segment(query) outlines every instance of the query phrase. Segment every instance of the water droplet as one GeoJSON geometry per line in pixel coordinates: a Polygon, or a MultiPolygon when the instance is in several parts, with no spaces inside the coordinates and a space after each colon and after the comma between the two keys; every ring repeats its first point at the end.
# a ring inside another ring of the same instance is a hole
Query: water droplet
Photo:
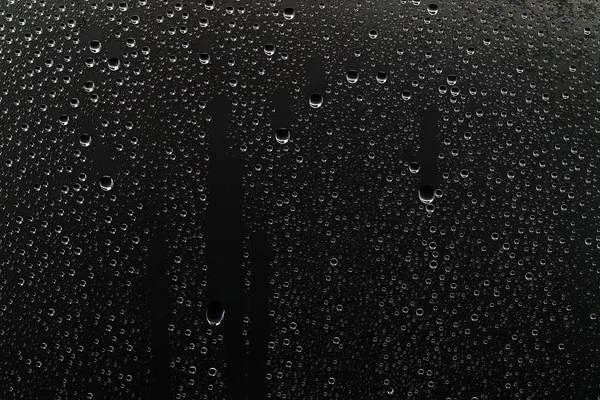
{"type": "Polygon", "coordinates": [[[427,10],[430,15],[435,15],[438,13],[439,9],[438,5],[433,3],[427,6],[427,10]]]}
{"type": "Polygon", "coordinates": [[[433,202],[435,194],[434,188],[428,185],[423,185],[425,186],[420,187],[418,192],[419,198],[424,204],[429,204],[433,202]]]}
{"type": "Polygon", "coordinates": [[[378,83],[382,84],[386,82],[388,78],[387,74],[384,72],[381,71],[376,74],[376,79],[378,83]]]}
{"type": "Polygon", "coordinates": [[[280,144],[285,144],[289,141],[290,137],[290,135],[288,129],[284,128],[280,128],[276,131],[275,135],[276,141],[280,144]]]}
{"type": "Polygon", "coordinates": [[[310,96],[309,103],[312,108],[319,108],[321,107],[323,103],[323,99],[322,95],[318,94],[319,93],[315,93],[310,96]]]}
{"type": "Polygon", "coordinates": [[[213,326],[218,326],[222,321],[224,317],[225,311],[219,302],[213,300],[208,306],[206,312],[206,318],[209,324],[213,326]]]}
{"type": "Polygon", "coordinates": [[[83,87],[86,92],[91,92],[95,89],[95,85],[93,81],[86,81],[83,87]]]}
{"type": "Polygon", "coordinates": [[[94,40],[89,43],[89,48],[92,53],[98,53],[101,51],[102,47],[101,43],[99,41],[95,40],[94,40]]]}
{"type": "Polygon", "coordinates": [[[349,83],[353,84],[357,82],[359,78],[359,76],[358,72],[354,70],[347,71],[346,78],[349,83]]]}
{"type": "Polygon", "coordinates": [[[199,60],[201,63],[206,65],[207,64],[210,62],[210,55],[207,53],[203,53],[201,54],[200,55],[199,60]]]}
{"type": "Polygon", "coordinates": [[[90,135],[88,134],[82,134],[80,137],[80,144],[84,147],[88,147],[91,143],[92,139],[90,135]]]}
{"type": "Polygon", "coordinates": [[[411,162],[409,166],[409,171],[414,174],[418,173],[420,169],[420,164],[417,162],[411,162]]]}
{"type": "Polygon", "coordinates": [[[294,18],[295,16],[295,10],[292,8],[285,8],[283,12],[283,15],[286,20],[290,20],[294,18]]]}
{"type": "Polygon", "coordinates": [[[108,66],[110,70],[115,71],[119,69],[121,64],[119,59],[113,57],[108,60],[108,66]]]}
{"type": "Polygon", "coordinates": [[[100,180],[100,185],[101,189],[105,191],[109,191],[113,189],[114,183],[113,179],[109,176],[105,175],[100,180]]]}
{"type": "Polygon", "coordinates": [[[276,49],[275,45],[271,44],[266,44],[264,47],[264,53],[268,56],[273,56],[275,53],[276,49]]]}

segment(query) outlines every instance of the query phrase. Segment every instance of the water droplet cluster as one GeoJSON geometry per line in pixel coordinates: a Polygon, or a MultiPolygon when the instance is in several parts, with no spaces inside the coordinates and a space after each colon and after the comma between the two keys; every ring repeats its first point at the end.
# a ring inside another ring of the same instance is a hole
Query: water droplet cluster
{"type": "MultiPolygon", "coordinates": [[[[155,366],[166,366],[165,398],[190,399],[227,398],[224,328],[231,314],[208,298],[204,227],[211,198],[207,185],[212,140],[226,140],[230,154],[243,162],[244,220],[250,237],[265,232],[275,254],[268,264],[268,361],[265,367],[266,398],[438,398],[442,399],[583,398],[598,396],[600,247],[600,144],[599,7],[591,2],[474,2],[370,1],[244,2],[196,1],[58,2],[47,0],[6,1],[0,7],[0,221],[0,366],[1,398],[146,399],[161,380],[155,366]],[[168,359],[157,358],[162,345],[168,349],[168,359]]],[[[249,356],[252,301],[246,301],[241,329],[246,342],[240,358],[249,356]]],[[[242,265],[247,299],[254,283],[248,247],[242,265]]]]}

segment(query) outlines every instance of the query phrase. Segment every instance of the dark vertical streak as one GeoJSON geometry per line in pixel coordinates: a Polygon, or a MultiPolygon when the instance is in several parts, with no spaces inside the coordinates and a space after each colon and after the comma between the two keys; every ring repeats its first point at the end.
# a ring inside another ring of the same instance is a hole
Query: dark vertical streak
{"type": "Polygon", "coordinates": [[[251,322],[249,376],[249,393],[251,393],[251,399],[266,399],[267,394],[266,379],[266,371],[268,336],[269,329],[268,324],[268,295],[269,291],[268,276],[268,271],[269,263],[272,258],[271,249],[267,242],[266,237],[262,234],[257,234],[252,239],[250,250],[250,254],[252,285],[250,290],[251,302],[250,316],[251,322]]]}
{"type": "Polygon", "coordinates": [[[275,130],[279,128],[290,128],[290,125],[294,122],[293,115],[291,110],[292,106],[289,90],[284,87],[280,87],[275,90],[273,97],[273,106],[275,110],[272,117],[273,123],[273,131],[270,135],[274,135],[275,130]]]}
{"type": "MultiPolygon", "coordinates": [[[[326,95],[325,90],[327,86],[325,78],[325,69],[322,61],[320,57],[313,57],[308,59],[306,63],[306,70],[311,72],[309,77],[309,81],[307,87],[308,91],[307,95],[311,94],[316,93],[320,94],[325,97],[326,95]]],[[[325,103],[329,100],[325,98],[325,103]]],[[[308,96],[306,100],[308,103],[308,96]]]]}
{"type": "Polygon", "coordinates": [[[439,113],[434,109],[430,108],[423,112],[423,122],[421,127],[420,140],[420,150],[417,156],[417,161],[421,167],[420,173],[421,179],[420,186],[427,185],[437,188],[438,178],[438,169],[437,162],[439,151],[439,142],[438,131],[439,113]]]}
{"type": "Polygon", "coordinates": [[[209,113],[212,118],[209,129],[210,147],[211,145],[208,179],[208,196],[209,201],[205,226],[205,232],[209,273],[208,280],[207,303],[214,300],[221,302],[225,310],[225,317],[223,321],[226,350],[226,381],[229,400],[243,399],[244,364],[245,357],[242,330],[243,305],[242,298],[243,291],[242,248],[245,232],[242,216],[242,181],[243,165],[237,160],[229,149],[229,143],[227,139],[227,126],[231,109],[229,104],[223,99],[217,99],[210,106],[209,113]]]}
{"type": "Polygon", "coordinates": [[[150,243],[149,256],[149,303],[152,329],[151,338],[152,357],[151,369],[153,376],[152,383],[151,398],[173,398],[170,389],[170,352],[168,332],[168,326],[170,322],[171,304],[168,293],[168,284],[169,280],[166,274],[167,268],[167,247],[160,234],[162,230],[160,225],[150,243]]]}

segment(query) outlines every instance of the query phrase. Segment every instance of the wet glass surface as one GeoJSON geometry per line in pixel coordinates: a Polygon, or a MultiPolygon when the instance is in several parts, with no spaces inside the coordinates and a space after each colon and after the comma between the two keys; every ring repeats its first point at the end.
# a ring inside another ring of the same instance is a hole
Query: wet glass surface
{"type": "Polygon", "coordinates": [[[0,399],[600,399],[600,182],[599,6],[591,1],[323,1],[94,1],[7,0],[0,8],[0,399]]]}

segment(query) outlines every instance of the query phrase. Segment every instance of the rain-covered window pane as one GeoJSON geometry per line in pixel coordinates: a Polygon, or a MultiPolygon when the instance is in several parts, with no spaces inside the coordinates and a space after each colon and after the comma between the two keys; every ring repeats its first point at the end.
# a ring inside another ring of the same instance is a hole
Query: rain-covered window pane
{"type": "Polygon", "coordinates": [[[103,1],[5,0],[0,7],[0,399],[363,400],[600,399],[600,26],[600,6],[593,0],[508,1],[332,0],[301,1],[159,0],[103,1]]]}

